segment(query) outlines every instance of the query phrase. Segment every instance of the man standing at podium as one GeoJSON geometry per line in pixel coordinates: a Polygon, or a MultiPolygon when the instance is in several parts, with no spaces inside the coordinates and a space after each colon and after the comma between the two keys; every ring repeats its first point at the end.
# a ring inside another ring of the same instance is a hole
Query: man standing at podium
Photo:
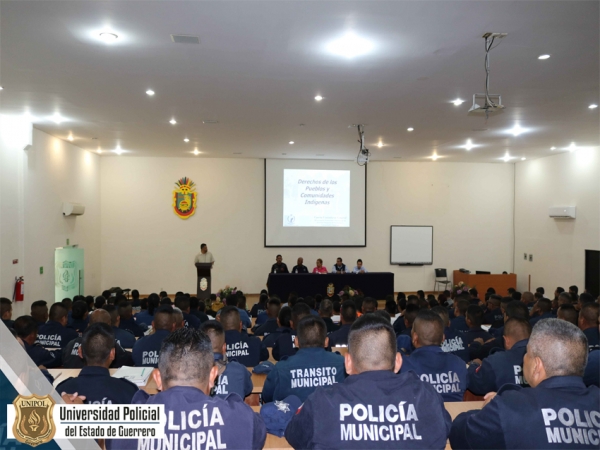
{"type": "Polygon", "coordinates": [[[208,252],[207,245],[204,243],[200,246],[201,252],[196,255],[195,259],[195,263],[209,263],[214,264],[214,260],[213,256],[211,252],[208,252]]]}

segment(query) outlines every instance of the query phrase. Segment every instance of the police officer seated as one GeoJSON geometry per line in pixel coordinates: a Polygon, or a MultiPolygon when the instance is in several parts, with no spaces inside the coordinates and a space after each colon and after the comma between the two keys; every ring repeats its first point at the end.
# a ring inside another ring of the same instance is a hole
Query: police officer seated
{"type": "Polygon", "coordinates": [[[129,404],[139,387],[126,379],[111,377],[109,370],[108,370],[115,358],[115,337],[110,326],[104,323],[98,322],[90,325],[84,332],[82,339],[82,344],[78,349],[80,356],[84,359],[86,366],[82,368],[78,376],[74,378],[69,378],[59,384],[56,388],[57,392],[71,394],[78,393],[80,397],[85,397],[85,403],[92,404],[129,404]]]}
{"type": "Polygon", "coordinates": [[[278,326],[274,332],[264,337],[262,341],[262,348],[272,348],[279,337],[283,334],[288,334],[292,333],[291,323],[292,311],[290,307],[285,306],[280,309],[277,320],[277,324],[278,326]]]}
{"type": "Polygon", "coordinates": [[[45,300],[39,300],[32,303],[30,310],[30,314],[37,323],[38,324],[38,328],[42,325],[48,321],[49,315],[47,303],[45,300]]]}
{"type": "Polygon", "coordinates": [[[470,305],[470,301],[464,298],[460,298],[454,301],[454,317],[451,321],[450,327],[455,331],[462,332],[466,332],[469,328],[466,322],[466,314],[467,310],[470,305]]]}
{"type": "Polygon", "coordinates": [[[441,347],[443,351],[451,353],[460,358],[465,362],[470,362],[469,349],[465,345],[462,338],[462,333],[456,331],[450,328],[449,310],[442,306],[438,306],[431,309],[432,311],[439,315],[445,327],[444,330],[444,340],[441,347]]]}
{"type": "Polygon", "coordinates": [[[253,332],[255,336],[266,336],[276,331],[278,327],[278,318],[279,312],[281,308],[281,301],[277,298],[272,298],[268,301],[266,310],[268,318],[266,322],[254,328],[253,332]]]}
{"type": "Polygon", "coordinates": [[[500,295],[492,294],[487,301],[487,308],[486,313],[484,317],[484,324],[490,324],[492,328],[496,327],[500,327],[504,324],[503,316],[503,312],[501,306],[502,302],[502,298],[500,295]]]}
{"type": "Polygon", "coordinates": [[[118,314],[118,310],[116,306],[110,304],[106,304],[101,308],[107,311],[110,315],[111,319],[111,325],[113,333],[115,337],[116,342],[123,348],[132,349],[136,341],[135,336],[130,332],[126,330],[119,328],[120,320],[120,315],[118,314]]]}
{"type": "Polygon", "coordinates": [[[38,343],[36,343],[38,326],[38,322],[30,316],[20,316],[14,322],[13,327],[17,335],[23,342],[25,350],[36,366],[43,366],[46,368],[50,368],[59,367],[61,364],[61,356],[60,351],[48,351],[38,343]]]}
{"type": "Polygon", "coordinates": [[[78,300],[73,302],[71,313],[71,323],[70,327],[74,329],[81,336],[83,332],[87,327],[89,322],[88,315],[88,307],[84,300],[78,300]]]}
{"type": "Polygon", "coordinates": [[[366,314],[355,321],[350,332],[345,367],[349,376],[341,383],[317,389],[307,399],[288,425],[285,434],[287,441],[296,449],[328,448],[332,449],[401,448],[444,449],[451,425],[451,418],[445,408],[441,397],[430,384],[421,382],[414,372],[396,374],[402,367],[402,357],[396,352],[396,335],[389,321],[373,314],[366,314]]]}
{"type": "Polygon", "coordinates": [[[266,427],[260,415],[256,413],[237,395],[230,395],[223,399],[219,397],[211,397],[210,393],[219,369],[214,363],[213,349],[209,337],[201,331],[185,327],[174,332],[165,339],[159,358],[159,370],[152,373],[160,392],[152,397],[143,391],[139,391],[132,400],[132,404],[164,404],[167,420],[165,424],[165,434],[163,438],[147,438],[107,441],[107,449],[125,450],[143,448],[151,449],[178,448],[193,448],[262,449],[266,439],[266,427]]]}
{"type": "Polygon", "coordinates": [[[440,393],[444,401],[462,401],[467,385],[467,371],[464,361],[452,354],[443,351],[441,345],[444,340],[444,324],[440,316],[431,310],[421,310],[417,315],[412,330],[412,342],[415,349],[409,357],[403,358],[403,365],[400,373],[405,373],[409,371],[414,371],[422,381],[429,383],[440,393]]]}
{"type": "Polygon", "coordinates": [[[311,314],[301,319],[298,324],[295,340],[295,345],[298,349],[296,354],[277,363],[272,371],[268,374],[262,390],[262,398],[264,402],[270,402],[276,400],[281,400],[290,395],[295,395],[303,401],[319,386],[326,386],[341,382],[345,379],[344,368],[344,358],[339,354],[329,352],[325,350],[329,343],[326,326],[322,319],[311,314]]]}
{"type": "Polygon", "coordinates": [[[252,393],[253,385],[250,372],[246,367],[236,361],[229,361],[226,356],[225,332],[223,326],[217,321],[206,321],[200,328],[210,338],[212,346],[215,364],[218,369],[217,377],[214,381],[214,387],[211,395],[215,395],[224,399],[230,394],[234,393],[238,395],[243,399],[252,393]]]}
{"type": "Polygon", "coordinates": [[[296,327],[300,320],[304,317],[312,314],[309,306],[303,302],[297,302],[292,308],[292,317],[290,321],[291,333],[288,334],[284,333],[276,339],[275,343],[273,344],[272,355],[275,360],[279,361],[286,357],[293,356],[298,350],[295,344],[296,331],[296,327]]]}
{"type": "Polygon", "coordinates": [[[78,334],[75,330],[66,327],[68,320],[68,310],[60,303],[54,303],[50,309],[48,322],[39,327],[38,332],[37,340],[36,342],[46,348],[64,349],[70,340],[77,338],[78,334]]]}
{"type": "Polygon", "coordinates": [[[413,323],[420,309],[419,305],[413,304],[408,304],[403,316],[405,325],[404,329],[400,334],[400,336],[404,335],[410,337],[412,333],[412,329],[413,323]]]}
{"type": "Polygon", "coordinates": [[[145,336],[136,341],[132,350],[132,355],[135,366],[142,367],[140,366],[151,367],[158,367],[158,361],[162,344],[166,337],[174,330],[175,324],[173,313],[173,309],[169,306],[162,306],[155,311],[153,320],[151,322],[154,333],[145,336]]]}
{"type": "Polygon", "coordinates": [[[466,345],[469,346],[475,339],[480,338],[485,342],[493,338],[493,336],[481,328],[483,320],[484,313],[481,307],[477,305],[470,305],[467,309],[466,318],[466,322],[469,329],[464,334],[464,340],[466,345]]]}
{"type": "Polygon", "coordinates": [[[582,331],[568,322],[556,319],[545,319],[537,323],[532,332],[524,359],[524,375],[531,387],[526,389],[512,385],[505,385],[495,394],[487,394],[483,409],[465,412],[455,417],[450,436],[450,443],[453,449],[519,448],[536,449],[568,448],[587,449],[598,449],[600,442],[600,391],[596,386],[586,387],[582,378],[588,357],[587,340],[582,331]]]}
{"type": "Polygon", "coordinates": [[[141,327],[137,324],[133,315],[131,302],[123,301],[118,304],[118,313],[120,317],[119,328],[127,331],[131,333],[136,337],[142,337],[144,333],[141,327]]]}
{"type": "Polygon", "coordinates": [[[468,388],[474,395],[484,395],[490,392],[496,392],[505,384],[510,383],[527,387],[527,382],[523,376],[523,360],[531,330],[530,324],[525,319],[511,318],[506,323],[504,327],[504,345],[505,351],[500,350],[492,354],[483,360],[476,359],[469,366],[469,375],[468,388]]]}
{"type": "Polygon", "coordinates": [[[339,329],[329,335],[329,343],[331,347],[340,346],[348,346],[348,338],[351,326],[356,321],[357,315],[357,310],[355,304],[350,300],[342,302],[340,319],[341,325],[339,329]]]}
{"type": "Polygon", "coordinates": [[[225,331],[225,335],[227,355],[227,359],[234,359],[240,363],[248,367],[253,367],[269,358],[268,350],[261,347],[261,340],[257,337],[250,336],[241,332],[242,328],[242,323],[238,309],[234,306],[227,306],[222,309],[218,319],[221,323],[225,331]]]}
{"type": "MultiPolygon", "coordinates": [[[[564,304],[559,306],[557,310],[557,318],[571,323],[578,327],[579,313],[572,304],[564,304]]],[[[588,343],[589,345],[589,338],[588,343]]]]}
{"type": "MultiPolygon", "coordinates": [[[[578,320],[578,325],[585,335],[588,340],[588,347],[590,352],[600,348],[600,335],[598,326],[599,310],[599,305],[596,303],[585,303],[581,308],[578,320]]],[[[586,294],[581,294],[580,298],[584,296],[586,294]]]]}
{"type": "MultiPolygon", "coordinates": [[[[82,341],[82,337],[78,337],[69,342],[62,352],[62,360],[64,368],[80,368],[84,367],[84,361],[80,355],[79,351],[82,341]]],[[[123,366],[132,366],[133,364],[131,353],[126,351],[115,341],[115,358],[111,364],[110,368],[117,368],[123,366]]],[[[91,325],[95,323],[104,323],[110,326],[111,324],[111,316],[106,310],[100,309],[92,312],[89,317],[89,324],[91,325]]]]}
{"type": "Polygon", "coordinates": [[[548,318],[553,318],[554,316],[552,312],[552,302],[548,299],[542,298],[536,302],[531,312],[532,318],[530,319],[530,323],[532,327],[540,320],[548,318]]]}
{"type": "Polygon", "coordinates": [[[371,297],[366,297],[363,301],[361,311],[362,309],[362,314],[372,313],[376,311],[378,308],[378,304],[377,300],[371,297]]]}
{"type": "Polygon", "coordinates": [[[324,299],[320,301],[318,314],[322,318],[326,325],[328,334],[338,330],[339,326],[333,322],[332,318],[333,314],[333,302],[328,299],[324,299]]]}
{"type": "Polygon", "coordinates": [[[190,313],[190,299],[185,296],[177,296],[175,299],[175,306],[181,310],[183,315],[184,326],[187,327],[199,328],[201,324],[200,319],[190,313]]]}

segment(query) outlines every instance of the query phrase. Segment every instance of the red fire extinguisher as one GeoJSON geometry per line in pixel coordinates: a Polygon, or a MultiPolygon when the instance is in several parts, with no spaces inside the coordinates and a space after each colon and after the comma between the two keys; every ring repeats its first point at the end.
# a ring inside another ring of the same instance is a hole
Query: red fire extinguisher
{"type": "Polygon", "coordinates": [[[20,276],[22,277],[16,277],[15,280],[15,286],[13,296],[13,300],[16,301],[23,301],[24,299],[24,277],[20,276]]]}

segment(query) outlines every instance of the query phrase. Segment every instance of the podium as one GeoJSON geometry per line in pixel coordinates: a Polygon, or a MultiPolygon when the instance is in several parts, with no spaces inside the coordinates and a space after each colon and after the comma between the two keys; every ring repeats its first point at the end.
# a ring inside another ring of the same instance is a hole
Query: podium
{"type": "Polygon", "coordinates": [[[485,300],[485,294],[488,288],[493,287],[497,294],[503,296],[508,296],[508,288],[517,288],[517,279],[516,274],[469,274],[463,273],[457,270],[454,270],[453,275],[453,282],[455,286],[461,281],[471,288],[475,287],[478,292],[478,296],[481,300],[485,300]]]}
{"type": "Polygon", "coordinates": [[[195,263],[197,270],[197,298],[200,300],[209,300],[211,293],[211,273],[212,263],[195,263]]]}

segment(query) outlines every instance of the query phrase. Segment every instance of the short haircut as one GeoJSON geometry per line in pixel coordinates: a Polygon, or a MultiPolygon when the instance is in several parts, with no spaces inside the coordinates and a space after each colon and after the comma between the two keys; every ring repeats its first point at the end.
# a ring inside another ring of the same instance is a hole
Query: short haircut
{"type": "Polygon", "coordinates": [[[153,318],[154,326],[154,330],[164,330],[171,331],[173,327],[175,320],[173,313],[173,308],[169,306],[162,306],[156,310],[153,318]]]}
{"type": "Polygon", "coordinates": [[[304,299],[304,303],[305,303],[312,309],[316,309],[316,300],[311,296],[306,296],[304,299]]]}
{"type": "Polygon", "coordinates": [[[102,296],[98,296],[97,298],[96,296],[94,303],[94,307],[95,309],[99,309],[103,307],[103,306],[106,302],[106,299],[102,296]]]}
{"type": "Polygon", "coordinates": [[[270,299],[269,298],[267,305],[267,309],[271,311],[277,312],[277,314],[281,307],[281,302],[279,298],[275,297],[274,297],[270,299]]]}
{"type": "Polygon", "coordinates": [[[131,292],[131,294],[132,298],[136,299],[139,298],[139,294],[140,295],[138,290],[137,289],[133,289],[131,292]]]}
{"type": "Polygon", "coordinates": [[[413,304],[409,304],[406,308],[403,316],[404,318],[408,323],[408,325],[412,327],[412,325],[420,309],[419,306],[413,304]]]}
{"type": "Polygon", "coordinates": [[[327,334],[327,328],[325,322],[320,317],[310,314],[301,319],[296,326],[296,334],[300,348],[324,348],[327,334]]]}
{"type": "Polygon", "coordinates": [[[544,295],[541,293],[536,291],[534,294],[534,298],[538,300],[544,298],[544,295]]]}
{"type": "Polygon", "coordinates": [[[550,312],[552,309],[552,303],[549,299],[543,298],[537,301],[539,310],[543,313],[550,312]]]}
{"type": "Polygon", "coordinates": [[[66,310],[71,310],[73,302],[71,299],[67,298],[66,298],[61,301],[61,303],[68,309],[66,310]]]}
{"type": "Polygon", "coordinates": [[[529,312],[527,306],[522,302],[515,300],[513,300],[507,304],[505,308],[505,313],[508,318],[512,318],[529,319],[529,312]]]}
{"type": "Polygon", "coordinates": [[[62,303],[58,302],[53,304],[50,309],[49,315],[49,319],[55,321],[60,321],[63,317],[67,317],[68,316],[68,312],[67,310],[62,303]]]}
{"type": "Polygon", "coordinates": [[[513,338],[517,342],[529,338],[531,334],[532,328],[528,320],[519,318],[510,318],[505,322],[503,335],[513,338]]]}
{"type": "Polygon", "coordinates": [[[439,315],[443,322],[445,327],[449,324],[449,313],[447,309],[445,307],[441,306],[437,306],[433,308],[432,307],[431,311],[439,315]]]}
{"type": "Polygon", "coordinates": [[[469,294],[473,297],[478,297],[478,293],[477,289],[473,288],[469,289],[469,294]]]}
{"type": "Polygon", "coordinates": [[[159,359],[158,366],[163,383],[167,385],[177,385],[177,382],[188,384],[196,382],[205,383],[209,380],[210,371],[214,364],[214,360],[211,340],[204,332],[191,328],[184,327],[177,330],[166,337],[162,344],[159,359]]]}
{"type": "Polygon", "coordinates": [[[225,299],[225,304],[228,306],[235,306],[237,307],[238,300],[238,296],[235,294],[229,294],[225,299]]]}
{"type": "Polygon", "coordinates": [[[278,315],[278,320],[281,327],[285,327],[289,328],[291,326],[290,321],[292,316],[292,312],[291,307],[287,306],[281,308],[278,315]]]}
{"type": "Polygon", "coordinates": [[[572,304],[564,304],[558,307],[557,313],[557,317],[560,319],[565,320],[577,326],[578,322],[579,313],[572,304]]]}
{"type": "Polygon", "coordinates": [[[12,311],[12,301],[7,298],[2,297],[1,299],[0,297],[0,316],[4,315],[7,312],[12,311]]]}
{"type": "Polygon", "coordinates": [[[41,321],[43,315],[45,315],[48,309],[47,306],[47,302],[44,300],[40,300],[33,302],[31,306],[31,316],[35,319],[41,321]]]}
{"type": "Polygon", "coordinates": [[[470,304],[469,300],[463,299],[459,299],[455,304],[455,308],[459,310],[460,315],[465,315],[470,304]]]}
{"type": "MultiPolygon", "coordinates": [[[[522,298],[522,294],[520,292],[516,291],[515,291],[510,295],[516,300],[521,300],[522,298]]],[[[531,297],[531,302],[533,299],[533,294],[531,297]]]]}
{"type": "Polygon", "coordinates": [[[385,304],[385,311],[387,311],[390,316],[396,315],[398,312],[398,307],[395,300],[391,299],[392,300],[387,300],[385,304]]]}
{"type": "Polygon", "coordinates": [[[340,313],[341,311],[341,317],[345,323],[351,323],[355,321],[357,316],[357,310],[355,304],[351,300],[347,300],[342,303],[340,313]]]}
{"type": "Polygon", "coordinates": [[[103,365],[107,360],[111,351],[115,346],[115,336],[110,326],[101,322],[91,324],[85,331],[84,331],[81,344],[83,357],[87,364],[88,365],[103,365]]]}
{"type": "Polygon", "coordinates": [[[225,330],[235,330],[239,328],[240,318],[240,314],[238,309],[234,306],[226,306],[221,310],[220,317],[220,321],[223,326],[225,330]]]}
{"type": "Polygon", "coordinates": [[[202,243],[200,247],[202,250],[205,246],[206,248],[206,244],[204,243],[202,243]]]}
{"type": "Polygon", "coordinates": [[[118,304],[118,312],[119,316],[129,315],[132,311],[132,307],[131,303],[127,301],[123,301],[118,304]]]}
{"type": "Polygon", "coordinates": [[[358,264],[358,262],[362,263],[363,262],[362,259],[358,259],[357,262],[358,264]]]}
{"type": "Polygon", "coordinates": [[[348,351],[352,359],[353,364],[359,373],[369,370],[386,370],[393,371],[395,368],[395,364],[397,349],[395,332],[390,323],[378,315],[372,314],[368,314],[362,316],[352,324],[348,338],[348,351]]]}
{"type": "Polygon", "coordinates": [[[209,338],[211,342],[212,348],[214,353],[222,353],[223,344],[225,343],[225,331],[222,325],[218,321],[210,320],[203,323],[200,328],[200,331],[204,332],[209,338]]]}
{"type": "Polygon", "coordinates": [[[319,311],[324,313],[325,314],[333,315],[333,303],[332,301],[328,299],[323,299],[325,300],[322,300],[319,307],[319,311]]]}
{"type": "Polygon", "coordinates": [[[494,288],[493,287],[489,287],[486,292],[492,294],[496,294],[496,292],[494,288]]]}
{"type": "Polygon", "coordinates": [[[489,299],[488,301],[493,304],[494,307],[496,308],[500,307],[502,301],[502,297],[498,295],[494,294],[492,294],[489,299]]]}
{"type": "Polygon", "coordinates": [[[517,299],[515,300],[520,300],[525,303],[533,303],[534,301],[534,297],[533,293],[527,291],[523,293],[522,294],[518,293],[513,294],[513,298],[517,299]],[[519,298],[515,298],[515,294],[519,294],[517,295],[521,297],[519,298]]]}
{"type": "Polygon", "coordinates": [[[34,318],[28,315],[17,317],[17,319],[14,322],[13,327],[18,337],[24,339],[33,333],[37,334],[38,324],[34,318]]]}
{"type": "Polygon", "coordinates": [[[444,339],[444,331],[445,325],[442,318],[436,312],[429,310],[419,310],[413,324],[412,332],[417,334],[420,343],[424,346],[440,346],[444,339]]]}
{"type": "Polygon", "coordinates": [[[112,327],[116,326],[119,316],[117,307],[115,305],[107,304],[102,307],[103,310],[107,311],[110,315],[111,320],[110,320],[112,327]]]}
{"type": "Polygon", "coordinates": [[[88,310],[88,308],[87,304],[83,301],[78,300],[73,303],[72,310],[72,318],[77,320],[81,320],[84,318],[85,314],[88,310]]]}
{"type": "Polygon", "coordinates": [[[568,304],[572,303],[572,297],[568,292],[564,292],[564,291],[560,293],[558,297],[558,303],[561,304],[568,304]]]}
{"type": "Polygon", "coordinates": [[[470,305],[467,309],[466,318],[471,322],[471,326],[475,328],[479,328],[483,322],[484,316],[484,311],[480,306],[476,305],[470,305]]]}
{"type": "Polygon", "coordinates": [[[599,316],[599,305],[596,303],[585,303],[581,308],[580,312],[580,316],[589,324],[591,324],[597,327],[598,320],[599,316]]]}
{"type": "Polygon", "coordinates": [[[536,292],[541,293],[543,296],[545,293],[545,289],[542,287],[538,287],[537,289],[536,287],[536,292]]]}
{"type": "Polygon", "coordinates": [[[292,311],[292,317],[291,319],[293,323],[295,329],[301,319],[307,316],[312,314],[309,307],[306,303],[300,302],[293,306],[292,311]]]}
{"type": "Polygon", "coordinates": [[[573,286],[569,286],[569,291],[575,294],[578,294],[578,287],[575,285],[571,285],[573,286]]]}
{"type": "Polygon", "coordinates": [[[391,315],[385,310],[378,310],[372,313],[373,314],[383,318],[388,322],[391,323],[391,315]]]}
{"type": "MultiPolygon", "coordinates": [[[[110,314],[107,310],[103,309],[98,309],[100,310],[95,310],[90,313],[89,318],[89,322],[88,326],[94,323],[104,323],[110,326],[112,322],[112,319],[110,314]]],[[[114,305],[105,305],[105,307],[110,307],[115,308],[114,305]]]]}
{"type": "Polygon", "coordinates": [[[548,378],[556,376],[575,376],[582,377],[587,364],[588,354],[588,343],[585,334],[577,327],[567,321],[556,319],[545,319],[537,322],[533,329],[529,340],[528,351],[532,357],[539,357],[542,361],[548,378]]]}
{"type": "Polygon", "coordinates": [[[373,312],[377,310],[378,308],[378,301],[375,299],[371,297],[365,297],[362,303],[362,309],[363,313],[373,312]]]}
{"type": "Polygon", "coordinates": [[[262,304],[262,305],[266,304],[269,299],[268,295],[266,293],[262,294],[262,292],[259,297],[258,304],[262,304]]]}
{"type": "Polygon", "coordinates": [[[175,302],[175,306],[179,308],[183,311],[188,309],[189,307],[190,309],[190,301],[187,297],[181,296],[180,297],[176,297],[175,302]]]}
{"type": "Polygon", "coordinates": [[[579,297],[579,301],[581,305],[583,305],[589,303],[593,303],[595,302],[594,298],[591,294],[583,292],[579,297]]]}
{"type": "Polygon", "coordinates": [[[168,296],[167,292],[163,290],[164,291],[160,291],[159,296],[161,299],[167,297],[168,297],[168,296]]]}

